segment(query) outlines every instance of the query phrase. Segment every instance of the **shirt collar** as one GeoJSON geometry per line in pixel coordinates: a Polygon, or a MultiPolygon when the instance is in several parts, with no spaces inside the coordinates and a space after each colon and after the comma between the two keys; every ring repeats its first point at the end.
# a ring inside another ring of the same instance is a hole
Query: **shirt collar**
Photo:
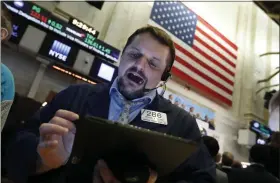
{"type": "Polygon", "coordinates": [[[155,97],[157,92],[156,89],[146,93],[143,97],[131,100],[131,101],[126,100],[123,96],[119,91],[118,88],[118,83],[117,85],[118,80],[118,76],[114,81],[111,87],[109,93],[111,97],[114,94],[112,93],[117,93],[118,96],[125,102],[133,102],[131,103],[145,102],[146,104],[146,100],[149,105],[153,100],[155,97]]]}

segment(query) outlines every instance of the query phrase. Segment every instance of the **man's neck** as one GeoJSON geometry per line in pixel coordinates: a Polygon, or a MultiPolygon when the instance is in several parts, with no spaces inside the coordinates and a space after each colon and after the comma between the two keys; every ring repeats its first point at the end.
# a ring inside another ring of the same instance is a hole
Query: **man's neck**
{"type": "Polygon", "coordinates": [[[124,95],[123,94],[119,88],[120,88],[119,85],[119,78],[117,77],[113,83],[112,85],[114,88],[115,86],[117,90],[126,101],[132,101],[143,98],[144,97],[148,97],[152,99],[153,100],[155,98],[157,90],[156,92],[156,89],[146,92],[145,91],[143,95],[136,98],[130,99],[132,98],[128,98],[124,95]]]}

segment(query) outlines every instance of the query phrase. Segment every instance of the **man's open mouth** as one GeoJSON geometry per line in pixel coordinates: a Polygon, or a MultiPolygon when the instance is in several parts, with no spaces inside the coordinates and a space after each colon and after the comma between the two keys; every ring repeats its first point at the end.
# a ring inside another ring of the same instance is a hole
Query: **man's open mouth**
{"type": "Polygon", "coordinates": [[[135,73],[128,73],[127,76],[127,78],[134,82],[135,83],[139,85],[142,85],[144,83],[144,79],[142,77],[135,73]]]}

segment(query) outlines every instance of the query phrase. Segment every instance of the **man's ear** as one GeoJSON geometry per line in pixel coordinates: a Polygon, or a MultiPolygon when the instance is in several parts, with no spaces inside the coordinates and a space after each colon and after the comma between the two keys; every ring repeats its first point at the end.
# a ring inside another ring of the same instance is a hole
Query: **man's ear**
{"type": "Polygon", "coordinates": [[[8,30],[5,28],[1,28],[1,41],[5,40],[8,36],[8,30]]]}

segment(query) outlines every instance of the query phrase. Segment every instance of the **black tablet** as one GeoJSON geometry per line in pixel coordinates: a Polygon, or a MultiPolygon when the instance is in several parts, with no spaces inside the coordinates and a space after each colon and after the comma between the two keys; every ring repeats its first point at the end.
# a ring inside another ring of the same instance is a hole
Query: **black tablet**
{"type": "MultiPolygon", "coordinates": [[[[197,148],[197,146],[195,142],[165,134],[156,132],[130,125],[126,125],[109,121],[107,120],[95,117],[85,117],[75,122],[76,128],[77,129],[72,151],[68,164],[88,164],[93,163],[93,159],[99,159],[113,152],[118,152],[125,151],[125,149],[135,150],[146,155],[148,159],[156,168],[159,177],[167,175],[184,162],[197,148]]],[[[94,165],[86,165],[90,167],[94,165]]]]}

